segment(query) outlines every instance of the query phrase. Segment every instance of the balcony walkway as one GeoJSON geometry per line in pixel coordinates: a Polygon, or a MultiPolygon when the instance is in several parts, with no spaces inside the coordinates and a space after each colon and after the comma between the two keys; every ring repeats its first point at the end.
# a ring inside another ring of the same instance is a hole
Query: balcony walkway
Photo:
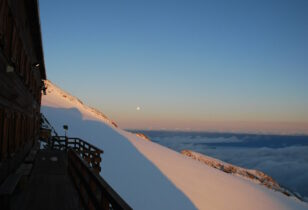
{"type": "Polygon", "coordinates": [[[37,210],[41,209],[48,210],[57,210],[82,209],[79,204],[79,196],[68,173],[67,160],[67,152],[56,150],[39,150],[34,163],[31,175],[22,188],[22,189],[15,193],[10,202],[13,210],[37,210]]]}

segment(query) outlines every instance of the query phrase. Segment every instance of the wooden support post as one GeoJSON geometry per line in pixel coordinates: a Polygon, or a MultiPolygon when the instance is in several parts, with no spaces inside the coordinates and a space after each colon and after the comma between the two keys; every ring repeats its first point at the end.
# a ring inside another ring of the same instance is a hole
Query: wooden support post
{"type": "Polygon", "coordinates": [[[5,31],[4,32],[4,50],[6,58],[9,60],[10,56],[11,47],[12,31],[13,21],[11,12],[8,9],[5,15],[4,22],[5,25],[4,26],[5,31]]]}
{"type": "MultiPolygon", "coordinates": [[[[2,158],[2,150],[4,139],[4,134],[3,136],[4,130],[4,110],[0,108],[0,161],[2,158]]],[[[0,10],[1,12],[1,7],[0,10]]]]}
{"type": "Polygon", "coordinates": [[[8,123],[9,125],[8,115],[7,110],[4,114],[3,132],[3,138],[1,150],[2,148],[2,150],[1,154],[2,152],[2,159],[6,159],[7,158],[8,146],[8,141],[9,135],[8,137],[9,128],[8,130],[9,126],[8,123]]]}
{"type": "Polygon", "coordinates": [[[69,149],[68,148],[68,138],[69,137],[65,136],[65,150],[69,149]]]}
{"type": "Polygon", "coordinates": [[[102,209],[105,210],[109,210],[110,208],[109,207],[109,203],[105,195],[103,193],[102,198],[102,202],[101,206],[102,204],[102,209]]]}
{"type": "Polygon", "coordinates": [[[75,137],[74,139],[74,150],[78,149],[77,148],[77,144],[76,143],[77,139],[75,137]]]}

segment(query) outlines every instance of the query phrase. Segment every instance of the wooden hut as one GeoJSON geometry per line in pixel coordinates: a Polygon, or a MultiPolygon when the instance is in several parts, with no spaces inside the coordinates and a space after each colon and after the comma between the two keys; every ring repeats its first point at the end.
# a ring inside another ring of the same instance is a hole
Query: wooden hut
{"type": "Polygon", "coordinates": [[[28,0],[24,1],[18,0],[0,0],[0,164],[0,183],[13,171],[17,168],[37,140],[39,135],[40,119],[41,91],[43,87],[43,82],[46,78],[40,26],[38,3],[37,0],[28,0]]]}
{"type": "Polygon", "coordinates": [[[102,150],[78,138],[61,137],[57,135],[52,137],[49,149],[43,149],[36,153],[37,142],[45,138],[50,140],[50,129],[44,129],[49,132],[40,132],[41,122],[40,108],[41,104],[41,95],[44,90],[44,81],[46,77],[39,17],[38,0],[0,0],[0,209],[7,209],[109,209],[132,209],[129,205],[113,190],[103,178],[99,176],[102,150]],[[18,195],[14,196],[15,187],[21,185],[27,185],[18,195]],[[23,181],[24,177],[29,180],[23,181]],[[47,162],[46,157],[49,157],[47,162]]]}

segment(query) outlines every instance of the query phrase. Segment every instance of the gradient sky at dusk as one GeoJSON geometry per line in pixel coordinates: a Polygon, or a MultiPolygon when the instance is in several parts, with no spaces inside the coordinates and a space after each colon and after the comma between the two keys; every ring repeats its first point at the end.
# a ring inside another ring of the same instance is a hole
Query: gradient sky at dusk
{"type": "Polygon", "coordinates": [[[253,1],[249,0],[235,1],[175,0],[90,0],[40,0],[40,10],[47,77],[59,86],[78,97],[86,103],[99,109],[124,128],[238,131],[251,132],[308,133],[308,0],[269,0],[253,1]]]}

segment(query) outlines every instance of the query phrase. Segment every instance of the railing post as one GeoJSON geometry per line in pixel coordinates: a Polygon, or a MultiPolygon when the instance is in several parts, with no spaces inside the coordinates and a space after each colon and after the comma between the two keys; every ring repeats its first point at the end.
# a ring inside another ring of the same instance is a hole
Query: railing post
{"type": "Polygon", "coordinates": [[[69,137],[65,136],[65,150],[69,149],[68,148],[68,138],[69,137]]]}
{"type": "Polygon", "coordinates": [[[74,138],[74,149],[76,152],[76,140],[78,139],[74,138]]]}
{"type": "Polygon", "coordinates": [[[54,139],[53,138],[55,137],[52,137],[51,140],[51,148],[54,149],[54,139]]]}

